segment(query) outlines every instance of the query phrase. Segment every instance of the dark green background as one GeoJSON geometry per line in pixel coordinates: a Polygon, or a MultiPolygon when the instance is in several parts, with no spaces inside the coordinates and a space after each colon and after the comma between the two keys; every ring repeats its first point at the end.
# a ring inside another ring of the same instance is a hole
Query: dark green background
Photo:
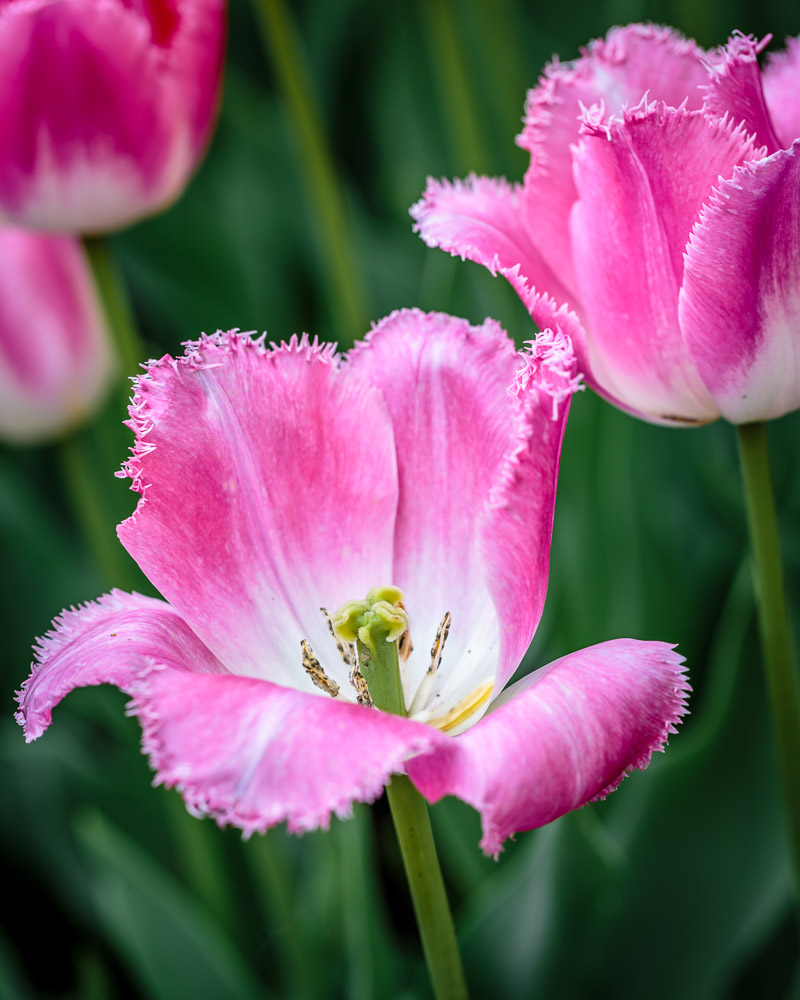
{"type": "MultiPolygon", "coordinates": [[[[694,685],[690,719],[646,773],[632,775],[612,797],[509,844],[498,865],[480,856],[478,817],[460,802],[445,802],[431,811],[475,997],[604,998],[800,998],[797,941],[757,637],[733,428],[721,423],[698,430],[671,430],[635,422],[586,391],[574,400],[564,447],[547,608],[526,665],[532,667],[577,648],[620,635],[680,642],[694,685]]],[[[98,568],[79,531],[80,513],[65,487],[70,461],[83,461],[93,528],[106,538],[135,504],[125,482],[113,478],[130,444],[118,395],[97,422],[70,444],[0,452],[0,543],[3,553],[4,716],[0,721],[0,845],[4,878],[0,901],[0,997],[106,998],[426,997],[428,989],[388,814],[383,803],[326,832],[288,839],[280,829],[244,844],[237,833],[189,818],[175,793],[152,789],[135,722],[124,717],[124,696],[109,688],[77,692],[56,711],[56,726],[31,747],[11,719],[11,695],[27,674],[31,641],[62,607],[96,596],[113,585],[146,587],[120,548],[116,566],[98,568]]],[[[800,11],[780,0],[707,4],[623,1],[546,4],[441,0],[379,4],[358,0],[304,0],[290,12],[342,190],[362,320],[358,328],[341,307],[294,127],[251,6],[233,0],[224,101],[210,152],[183,199],[166,213],[114,237],[113,244],[150,355],[179,351],[179,342],[218,328],[265,329],[273,340],[304,330],[347,346],[375,319],[402,305],[445,310],[477,322],[492,314],[520,343],[534,334],[531,322],[511,288],[479,267],[426,248],[412,233],[407,211],[430,175],[457,176],[475,171],[521,178],[528,159],[514,144],[526,91],[554,51],[566,60],[612,24],[641,19],[674,24],[706,45],[721,44],[733,28],[782,38],[800,32],[800,11]]],[[[800,417],[792,414],[769,427],[791,607],[797,612],[800,589],[800,417]]]]}

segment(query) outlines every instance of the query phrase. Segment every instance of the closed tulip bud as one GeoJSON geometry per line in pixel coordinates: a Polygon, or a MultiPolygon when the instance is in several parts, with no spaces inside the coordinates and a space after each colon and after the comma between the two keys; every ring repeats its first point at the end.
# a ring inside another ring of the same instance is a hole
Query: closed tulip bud
{"type": "Polygon", "coordinates": [[[36,234],[7,227],[0,227],[0,438],[16,443],[33,443],[62,433],[85,418],[98,406],[110,384],[114,366],[104,318],[97,303],[86,259],[78,242],[73,237],[36,234]]]}
{"type": "Polygon", "coordinates": [[[165,207],[179,196],[198,163],[210,135],[218,102],[225,29],[224,0],[1,0],[0,11],[0,135],[0,218],[16,224],[53,231],[92,233],[118,228],[165,207]]]}

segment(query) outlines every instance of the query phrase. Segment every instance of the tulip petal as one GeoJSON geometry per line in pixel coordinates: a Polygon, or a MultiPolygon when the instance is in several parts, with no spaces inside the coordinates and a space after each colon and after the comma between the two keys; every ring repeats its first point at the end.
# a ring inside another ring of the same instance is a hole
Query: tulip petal
{"type": "Polygon", "coordinates": [[[157,668],[135,686],[131,710],[139,717],[144,733],[144,747],[157,774],[157,782],[179,788],[190,810],[214,816],[219,824],[233,824],[248,834],[266,829],[284,820],[293,833],[328,825],[331,813],[343,818],[350,814],[352,801],[374,801],[394,772],[402,772],[406,758],[445,744],[450,738],[427,726],[380,711],[293,690],[254,678],[206,676],[157,668]]]}
{"type": "MultiPolygon", "coordinates": [[[[605,39],[596,39],[582,50],[580,59],[562,65],[557,59],[546,68],[536,88],[528,93],[523,131],[516,142],[532,155],[525,182],[523,199],[534,242],[570,293],[566,298],[575,308],[579,305],[569,240],[568,215],[577,196],[571,170],[571,146],[579,140],[581,109],[601,104],[604,114],[612,115],[639,103],[646,93],[675,107],[686,101],[689,108],[702,107],[701,85],[707,81],[700,48],[671,29],[635,24],[611,29],[605,39]]],[[[550,285],[534,283],[564,301],[550,285]]]]}
{"type": "Polygon", "coordinates": [[[737,125],[741,124],[748,133],[754,135],[769,154],[778,150],[782,145],[775,132],[762,87],[762,78],[758,63],[758,55],[770,39],[759,42],[755,37],[736,32],[730,39],[727,45],[708,57],[708,64],[711,75],[710,81],[706,89],[706,111],[719,117],[727,116],[737,125]]]}
{"type": "Polygon", "coordinates": [[[326,671],[346,686],[347,676],[319,608],[332,610],[390,579],[397,488],[393,433],[380,393],[338,361],[332,349],[301,339],[271,350],[245,336],[229,333],[191,343],[185,357],[155,361],[138,381],[130,418],[137,445],[124,470],[141,496],[136,512],[118,528],[119,538],[157,588],[231,671],[314,690],[301,665],[300,641],[307,638],[326,671]]]}
{"type": "Polygon", "coordinates": [[[430,662],[429,652],[442,617],[450,611],[452,625],[434,690],[446,712],[471,687],[495,673],[498,653],[498,624],[478,543],[489,497],[506,455],[514,446],[512,402],[506,391],[514,379],[515,345],[495,321],[487,320],[479,328],[444,314],[402,310],[382,320],[350,355],[350,366],[382,391],[392,423],[397,451],[399,494],[394,540],[394,567],[391,580],[403,590],[415,649],[408,663],[408,695],[413,695],[430,662]]]}
{"type": "Polygon", "coordinates": [[[445,611],[452,614],[450,634],[433,691],[438,716],[489,679],[497,693],[518,666],[537,626],[545,599],[560,447],[571,395],[578,384],[575,359],[568,338],[561,332],[541,334],[526,353],[518,354],[500,325],[488,319],[480,328],[442,314],[403,310],[383,320],[351,355],[351,365],[381,388],[393,424],[398,456],[399,498],[395,532],[394,581],[403,589],[415,649],[408,664],[408,694],[412,696],[429,664],[431,644],[445,611]]]}
{"type": "Polygon", "coordinates": [[[587,120],[582,144],[574,151],[575,178],[580,198],[571,215],[571,229],[576,272],[588,318],[588,347],[593,377],[611,393],[650,418],[692,423],[713,420],[719,415],[680,338],[678,323],[678,297],[683,274],[683,253],[693,225],[720,174],[730,177],[736,164],[749,157],[753,142],[729,123],[707,119],[703,113],[677,110],[656,103],[642,106],[606,124],[594,125],[587,120]]]}
{"type": "Polygon", "coordinates": [[[608,795],[633,768],[646,768],[653,751],[661,749],[686,710],[687,683],[681,657],[666,643],[620,639],[593,646],[562,658],[529,675],[507,690],[478,725],[450,742],[446,748],[411,760],[405,767],[410,778],[427,799],[434,803],[445,795],[457,795],[481,811],[483,830],[481,845],[485,852],[497,856],[505,839],[517,832],[538,827],[592,800],[608,795]]]}
{"type": "Polygon", "coordinates": [[[223,673],[226,669],[203,645],[173,608],[161,600],[114,590],[97,601],[63,612],[53,623],[53,629],[38,641],[35,650],[36,658],[31,675],[17,696],[20,708],[16,719],[24,726],[27,742],[38,738],[50,724],[52,710],[66,694],[77,687],[111,683],[131,694],[135,677],[157,664],[200,673],[223,673]]]}
{"type": "Polygon", "coordinates": [[[770,117],[782,149],[787,148],[800,136],[800,102],[797,97],[800,92],[800,37],[788,38],[786,51],[770,54],[762,76],[762,83],[764,94],[770,117]]]}
{"type": "Polygon", "coordinates": [[[562,303],[568,299],[567,288],[551,268],[549,254],[541,252],[534,243],[533,233],[521,204],[521,189],[504,181],[472,175],[464,181],[439,181],[429,178],[423,198],[409,210],[415,221],[414,229],[429,247],[438,247],[463,259],[467,258],[486,267],[493,275],[499,273],[506,277],[524,300],[531,285],[544,290],[562,303]]]}
{"type": "Polygon", "coordinates": [[[411,208],[410,213],[415,220],[414,228],[428,246],[440,248],[454,255],[469,259],[487,268],[493,275],[500,274],[509,281],[540,328],[560,329],[569,336],[579,361],[579,370],[588,375],[588,361],[585,350],[585,337],[579,317],[567,307],[568,290],[548,264],[549,256],[539,252],[533,242],[521,201],[521,190],[501,180],[472,176],[465,181],[439,181],[429,178],[423,198],[411,208]]]}
{"type": "Polygon", "coordinates": [[[710,204],[705,207],[693,232],[686,256],[686,272],[680,305],[682,334],[699,372],[724,417],[734,423],[771,419],[800,407],[800,139],[789,149],[736,169],[732,179],[721,184],[710,204]]]}
{"type": "Polygon", "coordinates": [[[481,550],[501,630],[501,648],[494,689],[498,694],[518,667],[532,639],[543,610],[548,583],[550,550],[561,447],[572,394],[579,386],[576,361],[568,338],[559,330],[546,330],[528,344],[528,351],[520,353],[512,391],[516,440],[506,455],[489,500],[489,509],[481,528],[481,550]]]}

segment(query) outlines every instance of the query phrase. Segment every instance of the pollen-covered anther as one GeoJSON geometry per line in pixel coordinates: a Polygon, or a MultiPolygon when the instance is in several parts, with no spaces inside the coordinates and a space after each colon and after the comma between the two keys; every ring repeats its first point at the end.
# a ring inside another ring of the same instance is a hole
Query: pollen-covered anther
{"type": "Polygon", "coordinates": [[[431,650],[431,657],[429,666],[418,687],[409,709],[409,715],[413,715],[424,708],[430,696],[437,671],[440,664],[444,647],[450,630],[452,618],[449,610],[444,616],[438,628],[431,650]]]}
{"type": "Polygon", "coordinates": [[[350,682],[356,693],[358,704],[367,707],[375,707],[370,695],[367,684],[359,668],[357,656],[356,653],[349,676],[350,682]]]}
{"type": "Polygon", "coordinates": [[[337,649],[345,665],[351,669],[356,665],[355,645],[351,642],[346,643],[339,638],[334,628],[332,617],[326,608],[321,607],[320,610],[325,620],[331,635],[334,640],[337,649]]]}
{"type": "Polygon", "coordinates": [[[316,686],[334,698],[338,697],[339,691],[339,686],[335,681],[328,677],[315,656],[307,640],[301,639],[302,663],[303,667],[315,686],[316,686]]]}
{"type": "MultiPolygon", "coordinates": [[[[408,629],[402,634],[398,640],[398,653],[399,659],[402,664],[406,664],[413,650],[413,644],[411,637],[410,628],[406,628],[408,629]]],[[[406,609],[402,601],[398,601],[398,605],[405,613],[406,609]]]]}

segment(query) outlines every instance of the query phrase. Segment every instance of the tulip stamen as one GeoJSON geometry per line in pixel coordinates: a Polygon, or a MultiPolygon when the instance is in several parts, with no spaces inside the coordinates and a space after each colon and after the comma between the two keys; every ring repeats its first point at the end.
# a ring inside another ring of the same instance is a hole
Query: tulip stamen
{"type": "Polygon", "coordinates": [[[359,667],[357,649],[356,647],[353,664],[349,676],[350,682],[356,692],[357,704],[367,707],[374,707],[374,703],[370,695],[367,683],[359,667]]]}
{"type": "Polygon", "coordinates": [[[339,693],[339,686],[336,681],[328,677],[312,650],[307,640],[301,639],[302,666],[315,685],[335,699],[339,693]]]}
{"type": "Polygon", "coordinates": [[[327,624],[330,633],[336,645],[336,647],[346,667],[351,670],[355,667],[357,667],[355,643],[348,642],[346,643],[338,636],[334,628],[332,618],[330,614],[326,608],[321,607],[320,610],[327,624]]]}
{"type": "MultiPolygon", "coordinates": [[[[398,638],[398,656],[401,663],[406,664],[413,650],[413,644],[411,638],[410,627],[398,638]]],[[[405,607],[402,601],[399,601],[397,606],[405,612],[405,607]]]]}
{"type": "Polygon", "coordinates": [[[444,616],[438,628],[431,650],[431,657],[429,666],[419,685],[409,708],[409,715],[413,715],[424,708],[430,696],[437,671],[440,664],[445,643],[448,637],[452,619],[449,610],[444,616]]]}

